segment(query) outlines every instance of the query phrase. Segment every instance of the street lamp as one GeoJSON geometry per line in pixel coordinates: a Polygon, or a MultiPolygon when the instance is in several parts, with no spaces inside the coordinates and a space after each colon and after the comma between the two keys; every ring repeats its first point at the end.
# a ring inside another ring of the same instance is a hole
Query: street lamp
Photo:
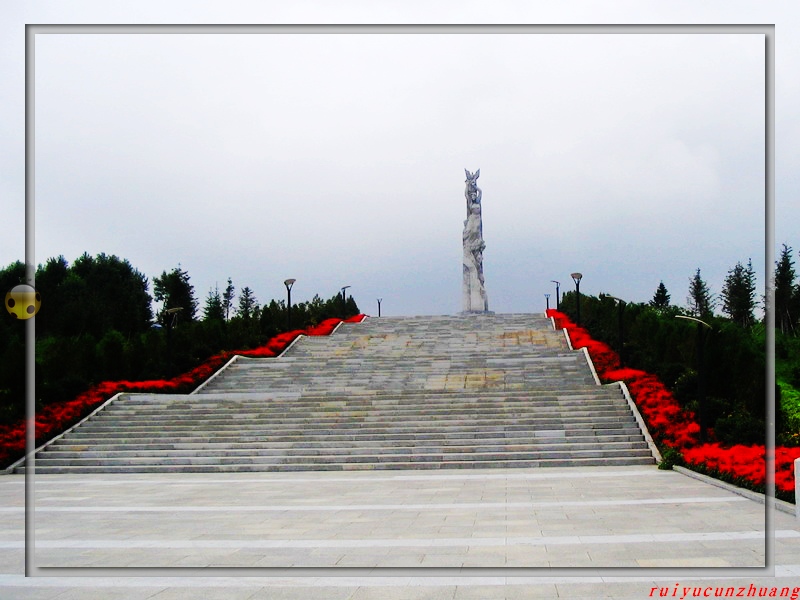
{"type": "Polygon", "coordinates": [[[549,310],[549,299],[550,295],[549,293],[545,293],[546,301],[546,308],[548,312],[549,310]]]}
{"type": "Polygon", "coordinates": [[[551,282],[556,284],[556,310],[560,310],[559,290],[560,282],[553,280],[551,280],[551,282]]]}
{"type": "Polygon", "coordinates": [[[692,317],[681,315],[676,315],[677,318],[693,321],[697,323],[697,356],[698,388],[697,392],[698,400],[698,412],[700,431],[700,443],[706,442],[706,433],[704,409],[705,397],[705,379],[704,356],[704,327],[712,331],[712,326],[702,320],[692,317]]]}
{"type": "Polygon", "coordinates": [[[580,308],[580,289],[579,291],[580,282],[582,278],[582,273],[576,272],[571,274],[571,276],[574,281],[576,286],[577,304],[577,325],[581,325],[580,308]]]}
{"type": "Polygon", "coordinates": [[[381,306],[382,298],[378,298],[377,300],[378,308],[378,317],[382,316],[381,315],[381,306]]]}
{"type": "Polygon", "coordinates": [[[296,280],[292,278],[284,280],[284,284],[287,290],[287,319],[286,323],[287,331],[291,330],[291,322],[290,318],[291,312],[291,291],[292,287],[296,280]]]}
{"type": "Polygon", "coordinates": [[[625,363],[624,356],[624,316],[623,314],[625,305],[625,301],[612,295],[604,294],[600,294],[600,299],[609,298],[616,301],[618,306],[618,319],[619,341],[619,346],[618,350],[622,367],[625,363]]]}

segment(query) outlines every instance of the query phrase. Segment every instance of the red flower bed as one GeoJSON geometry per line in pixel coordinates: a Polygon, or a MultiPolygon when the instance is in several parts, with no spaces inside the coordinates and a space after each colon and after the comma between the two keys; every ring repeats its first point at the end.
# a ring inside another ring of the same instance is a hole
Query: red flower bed
{"type": "Polygon", "coordinates": [[[752,482],[758,485],[765,485],[766,474],[764,446],[756,445],[752,446],[736,445],[729,448],[721,448],[717,443],[711,443],[683,450],[683,457],[688,465],[699,466],[711,473],[726,474],[734,478],[752,482]]]}
{"type": "MultiPolygon", "coordinates": [[[[238,351],[226,351],[213,356],[197,367],[188,372],[168,380],[154,380],[134,382],[124,380],[101,383],[93,386],[87,391],[70,401],[46,406],[35,415],[36,446],[66,429],[78,421],[96,407],[119,392],[188,393],[212,375],[235,355],[254,357],[269,357],[276,356],[301,334],[310,336],[329,335],[342,320],[338,319],[327,319],[319,324],[305,329],[286,332],[272,338],[263,346],[252,350],[238,351]]],[[[0,464],[7,465],[25,454],[25,441],[26,421],[22,420],[13,425],[0,426],[0,464]]],[[[360,322],[367,316],[362,314],[343,321],[350,323],[360,322]]]]}
{"type": "MultiPolygon", "coordinates": [[[[592,339],[585,329],[577,326],[563,313],[550,309],[546,316],[554,318],[557,327],[567,329],[574,348],[587,348],[600,378],[607,381],[624,381],[650,432],[656,442],[679,451],[687,465],[699,468],[714,476],[730,480],[737,484],[764,489],[766,481],[765,447],[736,445],[725,449],[718,443],[699,444],[700,425],[694,421],[694,414],[681,408],[671,393],[657,377],[643,371],[621,367],[618,355],[605,344],[592,339]]],[[[777,447],[774,456],[776,489],[787,494],[794,494],[794,460],[800,457],[800,448],[777,447]]]]}

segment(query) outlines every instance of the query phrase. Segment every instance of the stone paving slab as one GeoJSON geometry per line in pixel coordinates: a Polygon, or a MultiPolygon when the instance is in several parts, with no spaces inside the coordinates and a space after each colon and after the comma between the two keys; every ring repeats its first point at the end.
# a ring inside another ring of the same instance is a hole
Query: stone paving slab
{"type": "Polygon", "coordinates": [[[0,598],[348,598],[647,598],[654,586],[696,585],[711,586],[753,585],[787,587],[800,589],[800,523],[786,513],[774,512],[776,572],[756,569],[765,565],[765,507],[749,499],[675,472],[646,467],[392,472],[37,476],[35,521],[37,566],[65,566],[71,575],[90,574],[94,577],[24,577],[24,477],[0,477],[0,598]],[[134,576],[130,566],[145,567],[148,577],[134,576]],[[108,572],[84,568],[114,569],[115,578],[95,577],[108,572]],[[742,576],[740,568],[757,568],[742,576]],[[182,567],[204,567],[192,572],[182,567]]]}

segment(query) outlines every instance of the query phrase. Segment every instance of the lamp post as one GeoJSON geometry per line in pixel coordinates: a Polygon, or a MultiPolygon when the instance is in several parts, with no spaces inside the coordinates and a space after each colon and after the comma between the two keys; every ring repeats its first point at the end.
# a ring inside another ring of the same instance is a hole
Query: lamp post
{"type": "Polygon", "coordinates": [[[291,291],[292,287],[296,280],[292,278],[284,280],[284,284],[287,290],[287,319],[286,323],[287,331],[291,330],[291,291]]]}
{"type": "Polygon", "coordinates": [[[345,296],[346,290],[350,287],[352,287],[350,285],[346,285],[341,288],[342,306],[342,311],[341,318],[345,319],[346,315],[346,294],[345,296]]]}
{"type": "Polygon", "coordinates": [[[382,298],[378,298],[377,300],[378,308],[378,317],[382,316],[381,315],[381,306],[382,298]]]}
{"type": "Polygon", "coordinates": [[[624,354],[624,314],[625,301],[617,297],[606,294],[601,294],[600,298],[609,298],[616,301],[618,306],[618,326],[619,344],[618,351],[622,365],[623,367],[625,363],[624,354]]]}
{"type": "Polygon", "coordinates": [[[580,289],[579,289],[581,278],[582,280],[582,273],[576,272],[571,274],[571,276],[574,281],[576,286],[577,304],[577,325],[581,325],[580,306],[581,308],[580,295],[580,289]]]}
{"type": "Polygon", "coordinates": [[[698,388],[697,394],[698,398],[698,412],[700,431],[700,443],[706,442],[706,429],[704,409],[705,397],[705,379],[704,356],[704,328],[712,330],[711,325],[697,318],[681,315],[676,315],[677,318],[693,321],[697,323],[697,356],[698,388]]]}
{"type": "Polygon", "coordinates": [[[556,310],[560,310],[559,290],[560,282],[553,280],[551,280],[551,282],[556,284],[556,310]]]}
{"type": "Polygon", "coordinates": [[[549,310],[549,300],[550,294],[546,293],[545,292],[546,304],[546,308],[548,312],[549,310]]]}

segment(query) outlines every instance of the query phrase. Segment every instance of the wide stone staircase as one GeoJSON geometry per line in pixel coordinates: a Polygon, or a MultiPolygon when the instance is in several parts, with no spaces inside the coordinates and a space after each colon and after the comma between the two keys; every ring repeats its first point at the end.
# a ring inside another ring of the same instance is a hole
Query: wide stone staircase
{"type": "Polygon", "coordinates": [[[355,324],[343,324],[329,337],[303,337],[278,358],[238,358],[204,386],[189,395],[123,394],[88,420],[36,453],[36,473],[281,471],[371,469],[412,469],[654,464],[655,460],[618,385],[597,386],[583,353],[569,350],[562,332],[553,330],[549,320],[537,315],[487,315],[378,318],[355,324]]]}

